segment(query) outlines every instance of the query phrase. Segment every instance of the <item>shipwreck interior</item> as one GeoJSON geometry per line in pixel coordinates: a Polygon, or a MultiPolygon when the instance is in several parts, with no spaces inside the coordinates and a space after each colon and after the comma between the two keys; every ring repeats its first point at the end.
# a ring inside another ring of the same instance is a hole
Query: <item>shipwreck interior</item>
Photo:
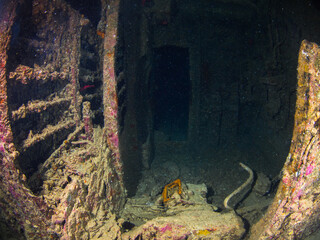
{"type": "MultiPolygon", "coordinates": [[[[23,179],[23,185],[36,196],[44,196],[51,205],[50,217],[55,215],[52,209],[65,208],[64,203],[71,203],[76,207],[77,202],[71,193],[65,194],[65,201],[51,198],[52,192],[67,191],[69,185],[75,184],[89,197],[84,202],[92,203],[96,199],[108,206],[125,220],[122,231],[144,224],[146,219],[153,219],[152,215],[142,215],[134,219],[131,212],[121,212],[126,200],[133,206],[132,199],[141,199],[137,206],[154,205],[168,183],[180,179],[183,184],[205,184],[205,199],[220,213],[224,208],[224,199],[248,178],[248,172],[239,166],[240,161],[250,167],[255,173],[256,186],[246,194],[229,201],[235,209],[260,203],[259,214],[244,216],[251,225],[261,218],[275,195],[281,177],[280,173],[289,152],[293,131],[296,99],[298,54],[300,45],[304,39],[320,44],[320,8],[317,0],[121,0],[117,10],[112,1],[62,0],[57,1],[25,0],[17,5],[10,34],[11,38],[7,53],[7,104],[12,141],[17,152],[14,163],[23,179]],[[95,162],[94,158],[115,160],[95,162]],[[115,86],[108,80],[115,78],[115,86]],[[99,176],[104,182],[98,186],[99,176]],[[116,124],[112,124],[110,120],[116,119],[116,124]]],[[[64,224],[75,225],[62,217],[51,218],[65,232],[64,224]]],[[[87,215],[80,215],[79,219],[86,219],[87,215]]],[[[69,217],[74,213],[68,209],[69,217]]],[[[107,212],[102,206],[99,211],[107,212]]]]}
{"type": "Polygon", "coordinates": [[[158,180],[154,178],[153,185],[164,184],[179,177],[184,182],[205,182],[212,190],[212,201],[219,201],[232,189],[235,181],[243,181],[247,174],[238,166],[239,162],[244,162],[253,168],[256,172],[263,173],[271,182],[275,183],[288,153],[292,134],[296,92],[296,75],[297,55],[301,39],[312,38],[316,43],[319,36],[312,22],[316,22],[318,11],[315,2],[303,3],[284,1],[144,1],[143,4],[131,4],[124,1],[122,5],[122,13],[119,19],[120,55],[129,66],[124,68],[127,96],[126,111],[121,113],[120,118],[126,118],[121,126],[120,147],[125,173],[125,180],[129,196],[146,191],[152,191],[152,187],[146,189],[143,182],[138,186],[136,179],[141,179],[141,170],[146,176],[155,175],[154,171],[163,171],[158,180]],[[167,168],[180,169],[172,176],[167,168]],[[158,168],[164,164],[166,168],[158,168]]]}
{"type": "MultiPolygon", "coordinates": [[[[313,23],[317,22],[319,10],[315,2],[301,3],[289,1],[180,1],[143,1],[142,7],[123,1],[119,20],[121,57],[127,62],[124,68],[127,96],[125,112],[121,112],[120,118],[125,118],[124,123],[120,128],[120,151],[124,165],[124,179],[128,195],[141,204],[152,202],[162,193],[164,186],[178,178],[185,183],[206,184],[208,191],[206,195],[207,201],[223,209],[223,199],[247,178],[247,172],[239,166],[239,162],[245,163],[255,171],[255,179],[259,179],[260,189],[254,188],[254,194],[238,197],[237,201],[232,203],[235,207],[255,205],[259,201],[263,210],[253,218],[248,217],[251,224],[261,217],[277,188],[281,170],[288,154],[293,131],[296,96],[297,76],[297,56],[302,39],[309,38],[319,42],[319,32],[313,23]],[[143,200],[139,200],[145,195],[149,196],[143,200]]],[[[124,214],[134,225],[141,225],[148,214],[135,219],[128,217],[132,213],[124,214]]]]}

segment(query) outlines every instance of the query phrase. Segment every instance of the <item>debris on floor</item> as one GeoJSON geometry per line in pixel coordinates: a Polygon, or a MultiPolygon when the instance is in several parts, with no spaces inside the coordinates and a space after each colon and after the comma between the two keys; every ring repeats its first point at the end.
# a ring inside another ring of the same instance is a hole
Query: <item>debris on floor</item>
{"type": "Polygon", "coordinates": [[[137,197],[129,199],[122,213],[122,218],[134,225],[138,226],[123,234],[123,239],[131,240],[136,239],[168,239],[174,237],[173,239],[240,239],[245,233],[244,223],[240,217],[233,211],[223,213],[215,212],[217,207],[207,203],[206,197],[207,193],[207,188],[205,184],[186,184],[182,183],[182,190],[180,194],[178,189],[169,195],[169,199],[164,202],[162,195],[159,195],[156,201],[152,202],[151,197],[145,196],[137,197]]]}

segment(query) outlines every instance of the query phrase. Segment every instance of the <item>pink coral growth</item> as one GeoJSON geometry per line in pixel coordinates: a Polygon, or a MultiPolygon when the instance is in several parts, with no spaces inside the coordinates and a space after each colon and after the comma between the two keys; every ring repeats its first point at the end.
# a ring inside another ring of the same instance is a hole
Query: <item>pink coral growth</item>
{"type": "Polygon", "coordinates": [[[311,174],[314,168],[314,166],[315,165],[311,164],[307,167],[305,175],[307,176],[307,175],[311,174]]]}
{"type": "Polygon", "coordinates": [[[112,145],[112,147],[117,148],[118,148],[119,144],[119,141],[117,133],[112,133],[109,135],[109,139],[112,145]]]}
{"type": "Polygon", "coordinates": [[[284,184],[289,185],[290,181],[288,177],[284,177],[282,180],[284,184]]]}
{"type": "Polygon", "coordinates": [[[5,151],[4,143],[2,142],[0,142],[0,152],[5,153],[6,149],[5,151]]]}
{"type": "Polygon", "coordinates": [[[167,231],[172,231],[172,226],[168,225],[166,225],[166,226],[160,229],[161,234],[163,234],[167,231]]]}
{"type": "Polygon", "coordinates": [[[84,120],[84,125],[85,131],[87,135],[87,137],[90,141],[92,140],[93,132],[93,127],[92,122],[90,117],[85,117],[84,120]]]}

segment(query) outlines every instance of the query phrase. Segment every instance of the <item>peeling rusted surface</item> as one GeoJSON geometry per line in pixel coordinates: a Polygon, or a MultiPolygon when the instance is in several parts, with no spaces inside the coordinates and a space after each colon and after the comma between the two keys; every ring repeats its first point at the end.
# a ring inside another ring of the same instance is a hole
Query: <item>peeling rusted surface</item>
{"type": "MultiPolygon", "coordinates": [[[[106,73],[107,92],[106,113],[115,113],[107,122],[107,138],[103,138],[102,129],[94,130],[92,122],[92,113],[89,102],[83,102],[86,95],[84,91],[90,82],[81,89],[84,93],[80,93],[79,75],[82,70],[80,64],[81,53],[81,38],[88,35],[92,27],[86,18],[64,1],[43,1],[30,2],[6,1],[0,8],[0,55],[1,59],[0,78],[0,112],[1,135],[0,148],[1,154],[0,181],[0,206],[1,210],[0,223],[7,222],[6,228],[16,231],[15,237],[23,239],[65,239],[86,238],[89,231],[92,237],[96,234],[105,239],[113,239],[120,236],[120,227],[113,213],[120,210],[125,200],[121,174],[122,166],[119,158],[117,130],[117,106],[114,73],[114,47],[116,43],[118,7],[119,1],[112,2],[112,9],[104,5],[107,11],[107,17],[110,27],[106,33],[106,73]],[[27,23],[20,28],[33,28],[33,32],[22,37],[16,31],[15,44],[11,42],[13,33],[12,26],[25,17],[18,9],[18,3],[28,10],[27,23]],[[29,48],[21,49],[19,44],[25,44],[29,48]],[[87,32],[82,35],[83,26],[87,32]],[[38,54],[29,56],[30,52],[38,54]]],[[[89,40],[83,39],[98,49],[103,47],[96,37],[89,40]]],[[[90,73],[86,75],[82,71],[82,77],[90,80],[90,73]]],[[[91,85],[98,91],[99,85],[91,85]]],[[[0,238],[9,236],[1,233],[0,238]]]]}
{"type": "Polygon", "coordinates": [[[299,239],[310,234],[319,227],[319,223],[320,195],[319,197],[320,185],[319,180],[320,174],[319,170],[320,152],[319,126],[320,118],[319,108],[320,92],[320,49],[315,43],[311,43],[307,41],[303,41],[299,52],[298,79],[297,97],[295,117],[295,124],[290,151],[284,166],[281,181],[276,196],[265,217],[253,227],[251,239],[299,239]]]}
{"type": "Polygon", "coordinates": [[[16,9],[19,1],[6,1],[1,5],[0,14],[0,65],[1,63],[0,72],[0,133],[1,137],[0,142],[0,179],[0,207],[2,210],[2,217],[6,221],[8,226],[13,230],[13,235],[18,239],[25,237],[29,239],[40,239],[51,235],[50,227],[48,221],[48,208],[45,202],[39,197],[33,195],[29,189],[24,186],[26,178],[24,174],[17,169],[14,162],[19,154],[14,147],[9,115],[7,91],[8,84],[7,81],[7,62],[8,58],[7,54],[11,38],[11,29],[16,16],[16,9]]]}
{"type": "Polygon", "coordinates": [[[115,74],[115,48],[117,41],[118,22],[119,0],[115,0],[113,1],[109,1],[107,7],[107,19],[106,21],[107,25],[105,31],[104,43],[103,82],[103,89],[104,93],[103,97],[104,109],[104,121],[105,125],[104,130],[105,137],[113,157],[113,166],[115,169],[115,178],[118,180],[114,184],[114,189],[118,194],[113,196],[115,205],[114,208],[117,212],[122,207],[124,196],[125,198],[122,171],[122,161],[120,160],[119,145],[119,137],[118,114],[118,105],[117,86],[115,74]]]}

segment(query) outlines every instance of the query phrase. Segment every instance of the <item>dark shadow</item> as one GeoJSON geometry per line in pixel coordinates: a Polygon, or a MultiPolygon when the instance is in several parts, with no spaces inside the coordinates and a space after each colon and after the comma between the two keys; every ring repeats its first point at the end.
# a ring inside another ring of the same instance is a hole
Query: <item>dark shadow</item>
{"type": "Polygon", "coordinates": [[[92,1],[82,0],[66,0],[73,8],[77,10],[87,18],[88,18],[96,27],[100,19],[101,3],[101,1],[97,0],[92,1]]]}
{"type": "Polygon", "coordinates": [[[163,132],[171,140],[181,141],[187,139],[188,135],[189,104],[190,94],[189,63],[189,54],[188,49],[174,46],[167,46],[155,49],[154,65],[152,75],[154,83],[153,92],[154,116],[154,126],[155,130],[163,132]]]}

